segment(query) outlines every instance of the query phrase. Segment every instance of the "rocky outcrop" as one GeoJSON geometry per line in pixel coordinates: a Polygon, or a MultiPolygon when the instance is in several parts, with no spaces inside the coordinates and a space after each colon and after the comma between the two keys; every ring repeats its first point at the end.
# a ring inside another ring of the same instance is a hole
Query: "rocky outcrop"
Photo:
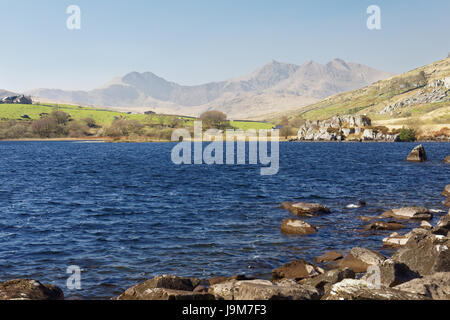
{"type": "Polygon", "coordinates": [[[347,279],[333,285],[330,290],[322,299],[325,300],[423,300],[426,298],[421,295],[398,290],[394,288],[384,287],[375,288],[371,283],[363,280],[347,279]]]}
{"type": "Polygon", "coordinates": [[[412,293],[436,300],[450,300],[450,272],[440,272],[420,278],[412,280],[408,282],[402,284],[396,287],[396,289],[403,291],[412,293]]]}
{"type": "Polygon", "coordinates": [[[403,224],[396,222],[389,222],[377,221],[366,226],[363,228],[367,231],[372,230],[397,230],[406,228],[403,224]]]}
{"type": "Polygon", "coordinates": [[[411,151],[407,157],[406,161],[413,162],[422,162],[427,161],[427,157],[426,152],[423,146],[424,145],[418,145],[411,151]]]}
{"type": "Polygon", "coordinates": [[[288,202],[284,202],[282,205],[282,209],[283,208],[290,211],[293,215],[300,216],[317,216],[321,214],[327,214],[331,212],[328,208],[321,204],[314,203],[298,202],[292,203],[288,202]]]}
{"type": "Polygon", "coordinates": [[[356,247],[351,250],[348,255],[346,255],[344,259],[339,262],[339,268],[349,268],[355,272],[358,273],[366,272],[369,266],[374,265],[378,265],[382,263],[386,258],[382,255],[374,251],[368,249],[356,247]]]}
{"type": "Polygon", "coordinates": [[[312,225],[308,223],[298,219],[286,218],[283,222],[281,226],[281,229],[282,233],[286,234],[299,235],[304,235],[313,234],[317,232],[317,228],[312,225]]]}
{"type": "Polygon", "coordinates": [[[351,141],[396,141],[398,135],[394,134],[390,134],[388,131],[371,127],[371,120],[367,116],[353,115],[346,115],[342,116],[335,116],[329,119],[320,121],[307,121],[304,125],[299,128],[298,135],[298,140],[315,141],[342,141],[346,140],[351,141]]]}
{"type": "Polygon", "coordinates": [[[421,275],[430,275],[439,272],[450,272],[450,239],[444,236],[426,233],[415,233],[408,241],[405,246],[399,249],[391,258],[394,261],[406,264],[411,270],[417,272],[421,275]]]}
{"type": "Polygon", "coordinates": [[[450,213],[440,219],[436,226],[433,230],[433,234],[446,236],[448,237],[449,236],[450,228],[450,213]]]}
{"type": "Polygon", "coordinates": [[[64,300],[64,295],[61,289],[55,286],[48,284],[43,284],[39,281],[28,279],[14,279],[16,280],[11,280],[0,283],[0,300],[64,300]]]}
{"type": "Polygon", "coordinates": [[[31,98],[24,95],[17,95],[13,96],[9,96],[5,97],[0,100],[0,103],[7,104],[32,104],[32,100],[31,98]]]}
{"type": "Polygon", "coordinates": [[[323,269],[308,262],[304,260],[300,259],[286,264],[272,271],[272,276],[274,280],[289,279],[300,280],[302,279],[314,277],[324,273],[323,269]]]}
{"type": "Polygon", "coordinates": [[[406,219],[407,220],[430,220],[433,218],[433,214],[426,208],[422,207],[403,207],[405,208],[392,209],[383,213],[380,217],[383,218],[406,219]]]}

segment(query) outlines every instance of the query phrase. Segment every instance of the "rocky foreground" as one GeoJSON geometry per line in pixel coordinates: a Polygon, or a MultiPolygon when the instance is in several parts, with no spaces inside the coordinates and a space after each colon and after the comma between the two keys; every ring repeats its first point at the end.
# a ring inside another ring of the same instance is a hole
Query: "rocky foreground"
{"type": "MultiPolygon", "coordinates": [[[[173,275],[161,275],[131,287],[117,297],[111,297],[115,300],[431,300],[450,300],[450,209],[434,226],[429,222],[435,213],[423,207],[392,208],[376,217],[358,217],[368,224],[363,228],[368,231],[386,230],[397,231],[405,229],[404,221],[416,221],[420,226],[402,234],[395,232],[382,240],[384,246],[398,250],[389,258],[375,251],[358,247],[352,249],[345,255],[337,251],[326,252],[315,259],[314,263],[300,259],[288,263],[272,271],[272,280],[248,278],[242,275],[204,279],[181,277],[173,275]]],[[[64,300],[63,291],[57,287],[29,279],[17,279],[0,283],[0,300],[64,300]]],[[[319,216],[332,214],[330,209],[321,204],[298,202],[283,202],[281,208],[289,211],[293,217],[285,219],[281,226],[281,232],[286,234],[305,235],[320,232],[316,227],[302,220],[312,216],[319,216]]],[[[411,153],[408,160],[416,162],[426,161],[426,153],[422,146],[418,146],[411,153]]],[[[450,184],[444,187],[442,194],[447,199],[442,203],[450,208],[450,184]]],[[[365,201],[360,201],[357,206],[361,207],[365,205],[365,201]]]]}

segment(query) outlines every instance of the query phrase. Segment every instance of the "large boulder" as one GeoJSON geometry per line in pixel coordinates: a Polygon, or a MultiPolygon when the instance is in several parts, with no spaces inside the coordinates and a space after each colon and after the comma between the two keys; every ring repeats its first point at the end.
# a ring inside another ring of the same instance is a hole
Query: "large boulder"
{"type": "Polygon", "coordinates": [[[293,261],[282,266],[272,271],[272,276],[274,280],[289,279],[301,280],[302,279],[309,278],[320,275],[320,274],[325,273],[323,269],[308,262],[299,258],[298,260],[293,261]]]}
{"type": "Polygon", "coordinates": [[[381,264],[386,258],[379,253],[365,248],[355,247],[339,262],[339,268],[349,268],[355,272],[358,273],[366,272],[369,266],[381,264]]]}
{"type": "Polygon", "coordinates": [[[426,208],[422,207],[403,207],[405,208],[392,209],[383,213],[380,217],[383,218],[406,219],[413,220],[429,220],[433,218],[433,214],[426,208]]]}
{"type": "Polygon", "coordinates": [[[301,235],[305,235],[312,234],[316,233],[317,231],[316,227],[308,223],[298,219],[286,218],[283,222],[281,226],[281,232],[285,234],[301,235]]]}
{"type": "MultiPolygon", "coordinates": [[[[390,259],[389,258],[376,267],[379,269],[374,269],[379,273],[375,276],[379,276],[379,282],[382,286],[389,287],[393,287],[416,278],[420,278],[420,274],[409,269],[407,265],[403,263],[399,263],[394,261],[390,259]]],[[[373,277],[373,274],[368,272],[362,279],[368,281],[373,277]]]]}
{"type": "Polygon", "coordinates": [[[418,145],[411,151],[406,160],[412,162],[422,162],[427,161],[427,156],[424,148],[423,145],[418,145]]]}
{"type": "Polygon", "coordinates": [[[398,222],[393,222],[395,221],[389,222],[378,221],[365,226],[364,230],[365,229],[366,231],[373,230],[397,230],[406,228],[404,225],[398,222]]]}
{"type": "Polygon", "coordinates": [[[407,292],[422,295],[422,296],[436,300],[450,300],[450,272],[440,272],[420,278],[412,280],[408,282],[402,284],[396,287],[396,289],[407,292]]]}
{"type": "Polygon", "coordinates": [[[242,281],[239,285],[239,287],[234,294],[234,300],[265,300],[263,301],[272,300],[318,300],[320,297],[318,290],[313,287],[304,285],[294,284],[285,285],[281,284],[271,284],[257,283],[253,281],[242,281]]]}
{"type": "MultiPolygon", "coordinates": [[[[297,202],[296,203],[292,203],[287,207],[290,212],[294,215],[299,216],[316,216],[325,213],[330,213],[330,210],[326,207],[320,204],[315,203],[297,202]]],[[[286,202],[282,204],[284,204],[286,207],[287,203],[286,202]]]]}
{"type": "MultiPolygon", "coordinates": [[[[195,278],[186,278],[170,275],[161,275],[129,288],[117,298],[120,300],[157,300],[166,299],[173,300],[186,299],[190,300],[195,299],[202,299],[202,297],[197,296],[197,293],[191,297],[188,293],[193,294],[193,290],[200,284],[200,280],[195,278]],[[166,289],[164,290],[152,290],[154,289],[166,289]]],[[[207,296],[205,299],[209,299],[207,296]]]]}
{"type": "Polygon", "coordinates": [[[425,298],[421,295],[410,293],[387,287],[382,287],[376,288],[370,283],[364,280],[344,279],[344,280],[333,285],[330,290],[322,299],[325,300],[424,300],[425,298]]]}
{"type": "Polygon", "coordinates": [[[55,286],[48,284],[43,284],[39,281],[28,279],[14,279],[16,280],[11,280],[0,283],[0,300],[63,300],[64,296],[63,291],[59,288],[55,286]]]}
{"type": "Polygon", "coordinates": [[[417,272],[421,275],[429,275],[438,272],[450,272],[450,239],[441,235],[422,233],[418,233],[411,236],[406,245],[398,250],[391,258],[394,261],[406,264],[411,270],[417,272]]]}

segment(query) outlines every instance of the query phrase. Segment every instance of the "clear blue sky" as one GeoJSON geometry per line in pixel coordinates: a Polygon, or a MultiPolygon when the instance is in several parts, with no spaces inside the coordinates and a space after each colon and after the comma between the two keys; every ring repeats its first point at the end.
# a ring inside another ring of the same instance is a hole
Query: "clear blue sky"
{"type": "Polygon", "coordinates": [[[419,1],[413,0],[309,0],[270,0],[161,0],[157,1],[141,0],[0,0],[0,88],[19,91],[40,87],[70,89],[90,89],[131,71],[151,71],[169,80],[184,84],[198,84],[211,81],[218,81],[248,73],[272,60],[300,64],[312,60],[324,63],[336,57],[368,65],[381,70],[399,73],[446,57],[450,49],[450,0],[419,1]],[[381,6],[382,30],[370,32],[366,27],[366,8],[372,4],[381,6]],[[81,31],[73,31],[66,29],[66,8],[72,4],[79,5],[82,11],[81,31]]]}

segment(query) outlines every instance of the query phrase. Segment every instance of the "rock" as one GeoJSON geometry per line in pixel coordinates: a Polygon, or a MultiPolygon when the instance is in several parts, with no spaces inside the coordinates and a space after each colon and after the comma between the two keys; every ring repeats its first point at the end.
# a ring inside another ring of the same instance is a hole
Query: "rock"
{"type": "Polygon", "coordinates": [[[378,221],[373,223],[372,223],[364,228],[364,229],[368,231],[371,230],[397,230],[406,228],[403,224],[396,222],[386,222],[378,221]]]}
{"type": "Polygon", "coordinates": [[[396,289],[407,292],[421,295],[422,296],[436,300],[450,300],[450,272],[440,272],[417,279],[415,279],[397,286],[396,289]]]}
{"type": "Polygon", "coordinates": [[[320,275],[325,271],[319,267],[309,263],[304,260],[300,259],[291,262],[280,267],[272,271],[272,276],[274,280],[289,279],[301,280],[302,279],[309,278],[320,275]]]}
{"type": "Polygon", "coordinates": [[[378,217],[376,216],[357,216],[357,218],[365,222],[370,222],[376,219],[378,219],[378,217]]]}
{"type": "Polygon", "coordinates": [[[425,300],[423,296],[417,294],[409,293],[392,288],[384,287],[374,288],[373,285],[363,280],[345,279],[344,280],[333,285],[328,293],[326,293],[322,300],[425,300]]]}
{"type": "MultiPolygon", "coordinates": [[[[416,278],[420,278],[420,274],[409,269],[406,264],[396,262],[390,259],[387,259],[379,265],[377,270],[379,278],[380,284],[387,287],[394,287],[398,285],[416,278]]],[[[362,279],[368,281],[371,276],[370,274],[366,274],[362,279]]]]}
{"type": "Polygon", "coordinates": [[[301,220],[289,218],[288,218],[283,221],[283,222],[281,226],[281,232],[285,234],[305,235],[312,234],[316,233],[317,231],[316,227],[312,226],[312,225],[301,220]]]}
{"type": "Polygon", "coordinates": [[[291,202],[283,202],[280,207],[281,207],[281,209],[285,210],[289,210],[293,203],[291,202]]]}
{"type": "Polygon", "coordinates": [[[281,285],[256,283],[251,281],[244,281],[239,285],[239,289],[234,293],[234,300],[262,300],[266,301],[271,300],[318,300],[320,297],[318,290],[310,286],[294,285],[285,286],[281,285]]]}
{"type": "Polygon", "coordinates": [[[450,155],[449,155],[445,157],[443,161],[443,163],[449,163],[450,165],[450,155]]]}
{"type": "Polygon", "coordinates": [[[418,228],[414,229],[410,232],[404,235],[399,235],[398,233],[394,233],[392,234],[388,237],[383,239],[383,245],[387,247],[393,247],[391,248],[405,246],[411,237],[417,234],[427,234],[426,230],[422,228],[418,228]]]}
{"type": "Polygon", "coordinates": [[[214,296],[216,300],[235,300],[241,285],[244,283],[248,283],[271,286],[273,283],[267,280],[256,279],[254,280],[242,280],[244,281],[231,280],[226,282],[213,285],[210,287],[208,292],[214,296]]]}
{"type": "Polygon", "coordinates": [[[334,251],[330,251],[326,253],[325,253],[320,256],[315,258],[316,263],[333,262],[343,258],[343,256],[341,252],[334,251]]]}
{"type": "Polygon", "coordinates": [[[448,185],[446,185],[442,193],[442,196],[449,197],[450,197],[450,184],[448,185]]]}
{"type": "Polygon", "coordinates": [[[331,287],[333,285],[343,280],[348,278],[353,279],[355,278],[355,273],[350,269],[347,268],[343,270],[336,269],[325,272],[325,273],[310,279],[304,279],[300,281],[300,284],[308,285],[313,287],[317,289],[321,295],[328,291],[331,287]]]}
{"type": "Polygon", "coordinates": [[[117,300],[203,300],[214,300],[214,295],[207,293],[201,293],[189,291],[178,290],[163,288],[146,288],[145,290],[141,290],[142,288],[136,286],[126,290],[123,294],[118,297],[117,300]]]}
{"type": "Polygon", "coordinates": [[[430,234],[426,233],[417,233],[410,237],[410,238],[404,247],[401,248],[390,258],[395,261],[406,264],[411,270],[417,272],[421,275],[429,275],[438,272],[450,272],[450,239],[441,235],[430,234]]]}
{"type": "Polygon", "coordinates": [[[380,217],[383,218],[406,219],[417,220],[430,220],[433,218],[433,214],[427,209],[423,207],[406,207],[404,208],[392,209],[383,213],[380,217]]]}
{"type": "Polygon", "coordinates": [[[208,292],[208,288],[207,287],[202,285],[198,285],[198,286],[194,288],[193,292],[196,293],[204,293],[208,292]]]}
{"type": "Polygon", "coordinates": [[[293,214],[297,216],[316,216],[323,213],[330,213],[330,210],[324,206],[320,204],[314,203],[297,202],[292,204],[291,205],[288,210],[293,214]]]}
{"type": "Polygon", "coordinates": [[[358,273],[366,272],[368,267],[372,265],[378,265],[382,263],[386,258],[382,255],[374,251],[367,249],[356,247],[350,250],[350,252],[344,259],[339,262],[339,268],[349,268],[355,272],[358,273]]]}
{"type": "Polygon", "coordinates": [[[16,280],[11,280],[0,283],[0,300],[64,300],[64,295],[61,289],[55,286],[48,284],[43,284],[39,281],[28,279],[14,279],[16,280]]]}
{"type": "Polygon", "coordinates": [[[450,231],[450,214],[446,214],[448,215],[443,216],[437,224],[435,228],[433,230],[433,234],[442,235],[447,236],[450,231]]]}
{"type": "Polygon", "coordinates": [[[423,145],[418,145],[411,151],[406,160],[412,162],[422,162],[427,161],[427,156],[424,148],[423,145]]]}
{"type": "Polygon", "coordinates": [[[427,230],[431,230],[433,228],[431,224],[430,223],[426,221],[422,221],[420,227],[421,228],[427,230]]]}
{"type": "MultiPolygon", "coordinates": [[[[200,280],[195,278],[184,278],[171,275],[161,275],[134,286],[126,290],[118,299],[123,300],[158,300],[167,298],[168,299],[172,299],[185,298],[191,300],[185,292],[191,292],[200,284],[200,280]],[[153,289],[168,289],[166,290],[151,290],[153,289]]],[[[195,297],[196,300],[198,297],[195,297]]]]}
{"type": "Polygon", "coordinates": [[[245,275],[235,275],[231,277],[225,277],[221,276],[217,277],[212,277],[214,278],[209,279],[209,282],[210,286],[217,284],[226,282],[234,280],[240,281],[247,280],[254,280],[254,278],[248,277],[245,275]]]}
{"type": "Polygon", "coordinates": [[[450,195],[444,202],[444,206],[449,207],[450,207],[450,195]]]}

